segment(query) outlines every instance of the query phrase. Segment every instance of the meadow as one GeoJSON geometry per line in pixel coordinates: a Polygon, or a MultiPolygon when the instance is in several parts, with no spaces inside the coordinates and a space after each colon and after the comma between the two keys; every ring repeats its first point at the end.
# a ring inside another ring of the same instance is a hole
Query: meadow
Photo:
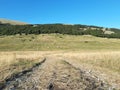
{"type": "Polygon", "coordinates": [[[35,64],[36,63],[40,62],[44,58],[50,55],[54,57],[60,57],[67,60],[76,66],[82,68],[94,71],[97,71],[106,75],[106,77],[105,75],[107,81],[112,83],[116,83],[120,85],[120,78],[119,80],[120,74],[120,39],[115,39],[101,38],[88,35],[80,36],[71,35],[53,34],[43,34],[39,35],[26,35],[4,36],[0,36],[0,79],[1,83],[3,83],[5,79],[9,77],[13,74],[29,68],[35,64]]]}
{"type": "Polygon", "coordinates": [[[54,51],[63,50],[61,51],[65,50],[72,51],[70,50],[76,51],[80,50],[81,52],[81,50],[85,51],[86,49],[86,51],[91,50],[89,51],[93,50],[94,51],[111,50],[113,51],[120,50],[120,39],[115,39],[101,38],[88,35],[81,36],[71,35],[54,34],[42,34],[40,35],[23,35],[19,36],[21,35],[9,36],[0,36],[0,51],[54,51]]]}

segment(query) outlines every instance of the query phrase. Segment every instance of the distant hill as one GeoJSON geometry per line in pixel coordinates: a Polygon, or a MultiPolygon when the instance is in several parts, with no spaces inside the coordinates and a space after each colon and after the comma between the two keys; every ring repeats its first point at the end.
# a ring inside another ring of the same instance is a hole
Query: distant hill
{"type": "Polygon", "coordinates": [[[11,20],[0,18],[0,24],[4,24],[17,25],[26,25],[27,23],[14,20],[11,20]]]}
{"type": "Polygon", "coordinates": [[[22,22],[10,20],[2,19],[0,19],[0,36],[3,35],[14,35],[18,34],[23,35],[21,34],[25,35],[24,34],[26,35],[31,34],[44,34],[57,33],[62,34],[77,35],[91,35],[99,37],[108,38],[120,38],[120,29],[114,28],[108,28],[97,26],[89,25],[73,24],[59,24],[61,23],[55,24],[29,24],[22,22]]]}

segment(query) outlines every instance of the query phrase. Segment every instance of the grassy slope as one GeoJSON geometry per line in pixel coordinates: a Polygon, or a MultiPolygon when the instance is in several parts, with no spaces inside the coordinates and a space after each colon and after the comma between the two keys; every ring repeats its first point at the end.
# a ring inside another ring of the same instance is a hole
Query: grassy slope
{"type": "Polygon", "coordinates": [[[90,36],[77,36],[71,35],[51,34],[43,34],[41,35],[32,35],[24,36],[26,35],[18,36],[20,35],[12,36],[1,36],[0,39],[0,69],[0,81],[1,81],[12,74],[20,71],[30,67],[42,57],[49,55],[53,56],[53,57],[57,55],[58,57],[62,57],[67,60],[71,61],[73,63],[77,66],[77,64],[86,68],[90,69],[91,68],[96,70],[94,71],[98,71],[101,73],[105,73],[107,74],[106,78],[108,78],[108,83],[111,77],[111,82],[119,83],[120,84],[119,74],[120,72],[120,55],[119,57],[120,49],[120,39],[112,39],[102,38],[90,36]],[[5,51],[11,51],[9,52],[3,52],[5,51]],[[28,51],[31,50],[33,51],[28,51]],[[21,51],[23,52],[18,52],[21,51]],[[33,62],[30,61],[32,60],[33,62]],[[22,59],[22,63],[21,61],[22,59]],[[113,78],[113,82],[112,80],[113,78]]]}
{"type": "Polygon", "coordinates": [[[12,36],[1,36],[0,39],[0,51],[27,51],[31,50],[33,51],[37,51],[41,50],[41,51],[58,50],[120,50],[120,39],[112,39],[102,38],[90,36],[79,36],[69,35],[53,34],[43,34],[41,35],[32,35],[24,36],[26,35],[18,36],[20,35],[12,36]]]}
{"type": "Polygon", "coordinates": [[[0,18],[0,22],[4,24],[8,23],[14,25],[24,25],[28,23],[18,21],[5,19],[0,18]]]}

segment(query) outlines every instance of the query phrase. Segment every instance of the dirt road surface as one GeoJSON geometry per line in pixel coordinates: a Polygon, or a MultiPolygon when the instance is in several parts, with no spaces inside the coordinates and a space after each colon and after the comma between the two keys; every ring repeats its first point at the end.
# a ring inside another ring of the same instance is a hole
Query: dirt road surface
{"type": "Polygon", "coordinates": [[[6,79],[6,83],[2,86],[0,90],[113,90],[110,85],[109,86],[106,82],[102,82],[104,81],[98,79],[97,76],[93,76],[95,75],[89,72],[76,67],[76,66],[71,64],[69,61],[70,60],[65,60],[61,58],[55,58],[48,56],[50,57],[45,57],[45,59],[41,62],[32,67],[30,70],[27,70],[22,72],[17,75],[14,76],[7,80],[6,79]]]}

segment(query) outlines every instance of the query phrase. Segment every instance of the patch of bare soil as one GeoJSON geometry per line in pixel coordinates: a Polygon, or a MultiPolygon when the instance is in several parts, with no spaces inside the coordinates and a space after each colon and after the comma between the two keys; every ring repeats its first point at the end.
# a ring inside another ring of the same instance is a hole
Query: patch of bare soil
{"type": "Polygon", "coordinates": [[[45,59],[41,62],[35,66],[33,66],[30,70],[24,71],[16,75],[15,75],[7,80],[5,81],[7,82],[2,85],[0,90],[112,90],[112,88],[106,83],[102,81],[97,79],[98,78],[91,74],[90,74],[86,71],[82,70],[79,68],[77,68],[71,64],[67,61],[63,60],[59,58],[46,57],[48,58],[45,59]]]}

